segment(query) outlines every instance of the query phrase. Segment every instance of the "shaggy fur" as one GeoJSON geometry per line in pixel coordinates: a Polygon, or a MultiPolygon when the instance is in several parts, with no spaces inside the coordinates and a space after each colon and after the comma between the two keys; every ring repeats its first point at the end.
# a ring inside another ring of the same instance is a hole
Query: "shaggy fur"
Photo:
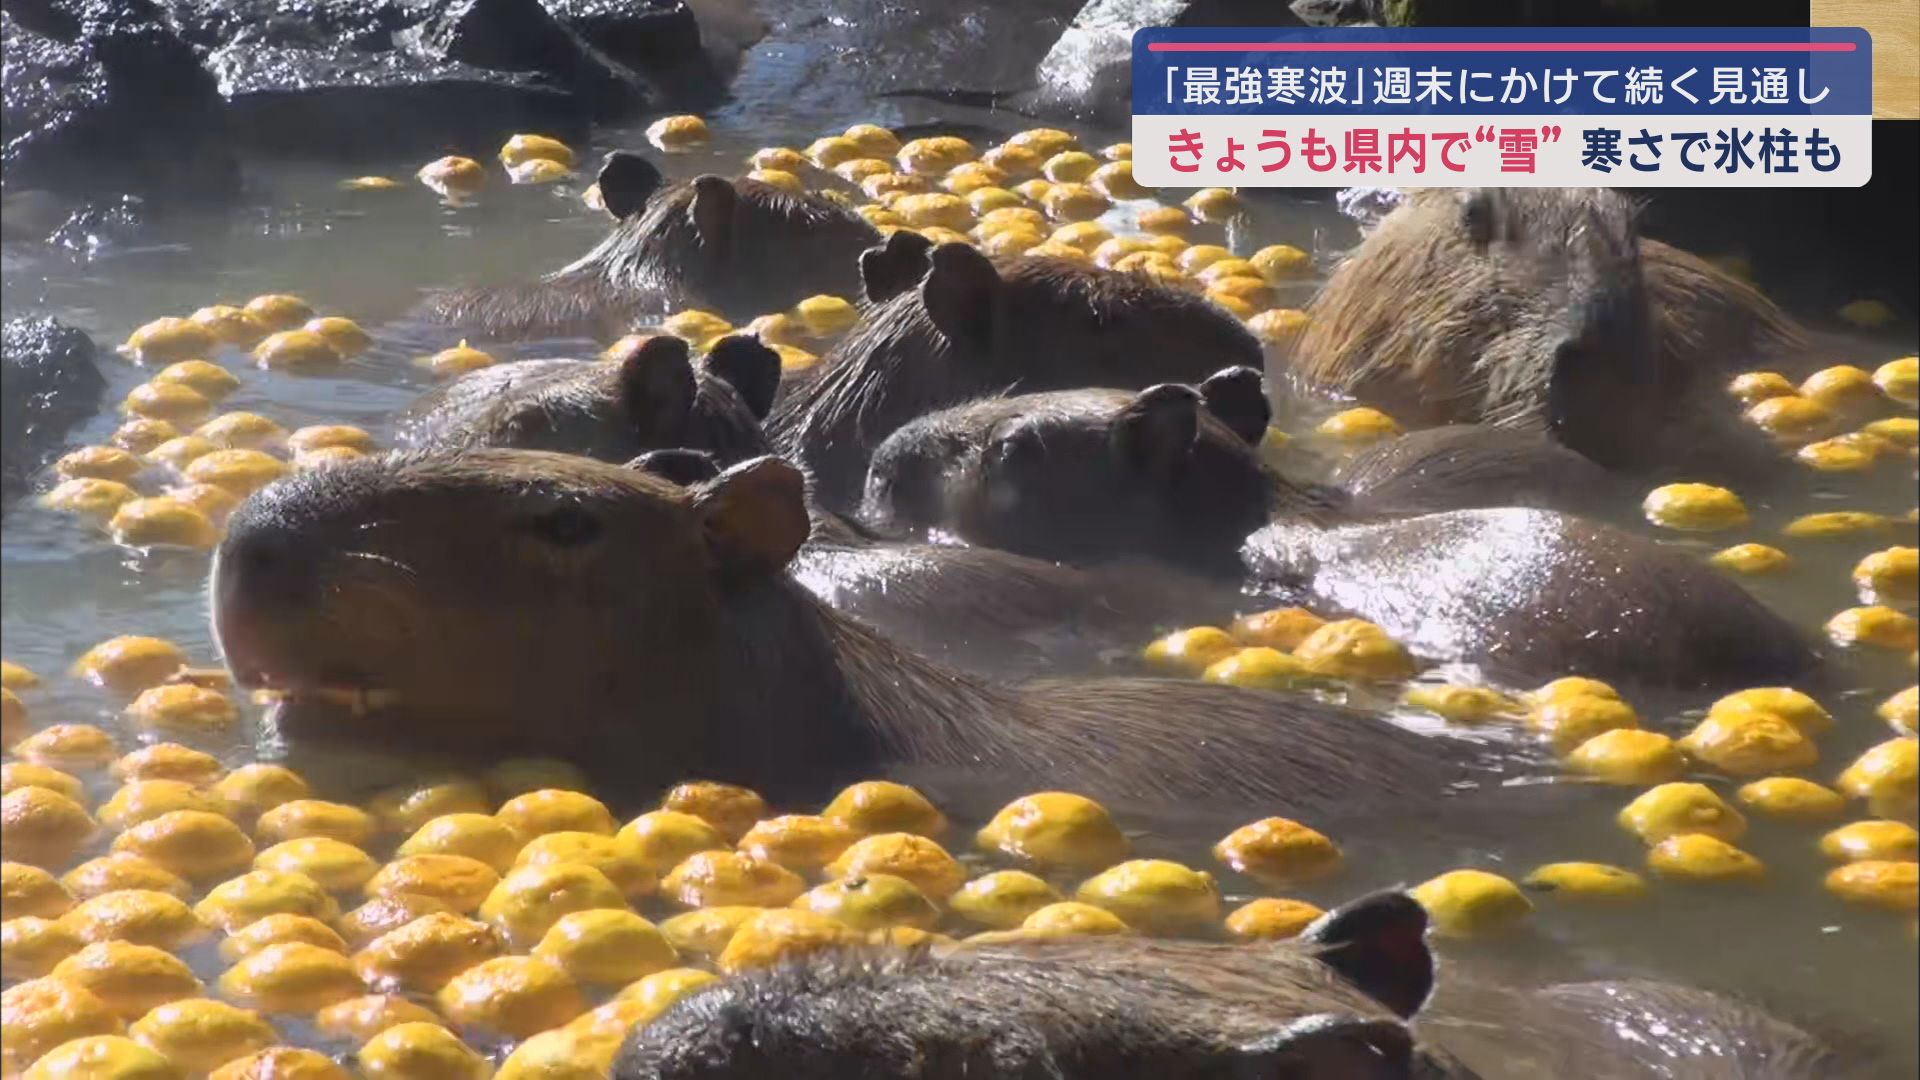
{"type": "Polygon", "coordinates": [[[685,306],[710,309],[739,320],[784,310],[808,296],[823,293],[851,296],[858,291],[857,258],[881,238],[860,216],[813,194],[795,195],[753,180],[706,176],[670,187],[647,201],[645,208],[616,224],[610,234],[582,258],[534,283],[475,288],[438,294],[427,307],[433,318],[494,340],[586,336],[608,341],[649,320],[685,306]]]}
{"type": "MultiPolygon", "coordinates": [[[[506,447],[578,454],[617,464],[654,449],[689,448],[708,452],[725,465],[768,452],[759,420],[735,386],[709,364],[692,365],[685,344],[673,338],[648,342],[645,353],[617,363],[568,360],[528,360],[496,365],[471,372],[425,395],[400,419],[399,436],[402,447],[453,450],[506,447]]],[[[749,338],[734,344],[766,353],[765,361],[777,372],[779,358],[749,338]]]]}
{"type": "Polygon", "coordinates": [[[237,511],[217,555],[211,588],[216,635],[243,686],[378,688],[392,700],[360,720],[313,708],[282,723],[290,735],[444,743],[451,731],[477,753],[540,748],[606,774],[610,790],[637,792],[692,774],[750,783],[773,797],[819,798],[841,781],[919,769],[965,773],[964,801],[986,804],[1053,786],[1141,809],[1215,807],[1231,822],[1255,807],[1321,821],[1389,814],[1415,821],[1477,769],[1478,753],[1465,743],[1417,736],[1369,714],[1310,701],[1194,681],[1116,679],[991,686],[906,652],[865,626],[829,611],[784,572],[810,531],[798,474],[773,458],[745,464],[695,489],[589,459],[529,451],[481,450],[459,455],[395,455],[299,474],[264,490],[237,511]]]}
{"type": "Polygon", "coordinates": [[[1594,522],[1543,510],[1509,508],[1459,511],[1325,530],[1278,523],[1251,536],[1243,553],[1257,588],[1319,611],[1348,613],[1375,622],[1415,653],[1439,660],[1477,662],[1507,682],[1524,685],[1573,672],[1628,684],[1722,691],[1756,685],[1791,684],[1818,671],[1821,656],[1799,632],[1732,581],[1691,556],[1594,522]]]}
{"type": "Polygon", "coordinates": [[[1143,275],[1106,271],[1056,259],[1021,257],[992,262],[964,244],[935,248],[923,281],[872,258],[863,262],[872,296],[860,323],[822,359],[818,374],[782,397],[768,425],[776,445],[810,473],[827,508],[850,512],[857,503],[870,456],[884,438],[917,416],[993,394],[1098,387],[1140,389],[1160,382],[1195,382],[1226,366],[1262,366],[1259,344],[1238,321],[1195,292],[1168,288],[1143,275]],[[918,286],[891,293],[902,277],[918,281],[918,286]]]}
{"type": "Polygon", "coordinates": [[[1311,320],[1295,353],[1294,374],[1311,389],[1352,395],[1417,426],[1470,422],[1550,426],[1564,443],[1606,466],[1636,466],[1685,452],[1728,431],[1697,419],[1706,402],[1697,395],[1724,370],[1771,360],[1802,345],[1798,329],[1759,293],[1701,260],[1638,236],[1635,205],[1618,192],[1599,189],[1432,189],[1416,192],[1382,222],[1336,270],[1310,306],[1311,320]]]}

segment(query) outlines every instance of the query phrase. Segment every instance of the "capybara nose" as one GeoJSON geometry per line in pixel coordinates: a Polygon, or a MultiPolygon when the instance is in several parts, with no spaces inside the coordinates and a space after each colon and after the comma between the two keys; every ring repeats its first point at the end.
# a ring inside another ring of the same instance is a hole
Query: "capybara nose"
{"type": "Polygon", "coordinates": [[[256,509],[248,504],[236,512],[218,551],[213,584],[217,609],[227,613],[238,609],[298,611],[312,606],[320,598],[320,553],[314,541],[293,524],[269,514],[247,512],[256,509]]]}

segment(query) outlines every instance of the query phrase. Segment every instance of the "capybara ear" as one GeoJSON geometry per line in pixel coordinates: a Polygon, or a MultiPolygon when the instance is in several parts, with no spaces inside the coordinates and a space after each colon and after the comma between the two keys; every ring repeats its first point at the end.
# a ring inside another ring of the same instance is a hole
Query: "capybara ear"
{"type": "Polygon", "coordinates": [[[703,245],[714,250],[729,250],[736,208],[737,193],[730,181],[717,175],[701,175],[692,182],[693,193],[689,214],[703,245]]]}
{"type": "Polygon", "coordinates": [[[1169,474],[1187,457],[1197,436],[1201,395],[1191,387],[1178,384],[1161,384],[1142,391],[1116,417],[1110,435],[1115,453],[1132,466],[1159,475],[1169,474]]]}
{"type": "Polygon", "coordinates": [[[985,255],[969,245],[958,243],[945,243],[934,248],[930,256],[930,269],[921,285],[921,294],[926,311],[938,330],[950,340],[975,348],[985,348],[992,340],[1002,281],[995,267],[985,255]]]}
{"type": "Polygon", "coordinates": [[[922,234],[902,228],[889,236],[883,244],[868,249],[860,256],[859,267],[867,300],[878,303],[910,290],[925,277],[930,267],[929,254],[933,246],[931,241],[922,234]]]}
{"type": "Polygon", "coordinates": [[[686,341],[670,336],[659,336],[647,341],[621,361],[618,377],[619,396],[630,424],[645,438],[677,431],[692,407],[697,388],[686,341]]]}
{"type": "Polygon", "coordinates": [[[1300,935],[1302,942],[1319,946],[1318,959],[1403,1018],[1411,1018],[1424,1005],[1433,990],[1436,966],[1424,936],[1429,921],[1422,906],[1403,891],[1389,890],[1366,895],[1321,916],[1300,935]]]}
{"type": "Polygon", "coordinates": [[[664,181],[657,167],[645,157],[629,151],[615,150],[606,155],[596,181],[604,207],[616,218],[624,219],[640,211],[664,181]]]}
{"type": "Polygon", "coordinates": [[[1253,445],[1260,444],[1271,421],[1272,411],[1261,373],[1252,367],[1239,366],[1222,370],[1203,381],[1199,388],[1207,409],[1244,440],[1253,445]]]}
{"type": "Polygon", "coordinates": [[[781,378],[781,363],[779,355],[760,340],[757,335],[741,333],[724,336],[710,348],[703,361],[707,370],[733,386],[756,418],[764,420],[770,412],[781,378]]]}
{"type": "Polygon", "coordinates": [[[632,470],[651,474],[689,488],[717,477],[721,471],[715,458],[706,451],[689,448],[669,448],[650,451],[627,462],[624,467],[632,470]]]}
{"type": "Polygon", "coordinates": [[[806,507],[804,478],[798,468],[778,457],[764,456],[737,464],[695,490],[694,506],[702,519],[708,546],[723,574],[731,576],[759,576],[783,570],[810,535],[812,525],[806,507]]]}
{"type": "Polygon", "coordinates": [[[1457,193],[1461,228],[1476,247],[1486,247],[1494,238],[1496,222],[1495,193],[1489,189],[1480,188],[1464,190],[1457,193]]]}
{"type": "Polygon", "coordinates": [[[1356,1077],[1413,1075],[1414,1040],[1404,1024],[1389,1020],[1323,1013],[1307,1016],[1287,1024],[1271,1034],[1236,1047],[1234,1075],[1270,1077],[1305,1075],[1356,1077]]]}

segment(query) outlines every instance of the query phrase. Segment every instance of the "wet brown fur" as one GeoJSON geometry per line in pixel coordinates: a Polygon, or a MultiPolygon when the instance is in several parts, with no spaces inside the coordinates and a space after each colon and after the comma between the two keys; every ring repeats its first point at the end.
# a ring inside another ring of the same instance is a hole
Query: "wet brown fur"
{"type": "Polygon", "coordinates": [[[319,684],[396,690],[401,701],[360,722],[319,707],[288,709],[281,722],[289,735],[396,743],[459,735],[463,744],[493,754],[517,747],[570,756],[627,792],[701,774],[819,798],[836,782],[882,772],[962,774],[966,799],[989,801],[1055,785],[1134,807],[1247,807],[1328,816],[1408,813],[1472,771],[1464,745],[1419,737],[1366,714],[1303,700],[1191,681],[1122,679],[993,686],[927,661],[823,606],[782,569],[809,532],[797,479],[779,499],[730,501],[729,477],[779,481],[779,462],[753,462],[692,493],[649,475],[580,458],[526,451],[483,450],[448,456],[395,455],[301,474],[267,488],[238,511],[217,556],[211,591],[217,635],[240,683],[294,689],[319,684]],[[758,562],[756,545],[781,544],[758,562]]]}
{"type": "Polygon", "coordinates": [[[1158,1080],[1227,1080],[1254,1076],[1362,1080],[1371,1077],[1473,1077],[1429,1050],[1415,1048],[1399,1017],[1315,958],[1314,946],[1292,943],[1234,946],[1127,938],[1061,938],[965,947],[951,953],[845,950],[818,953],[723,981],[684,999],[633,1037],[615,1067],[617,1080],[739,1080],[776,1076],[798,1080],[911,1077],[921,1080],[1099,1080],[1149,1076],[1158,1080]],[[1384,1041],[1403,1057],[1390,1067],[1383,1054],[1355,1049],[1384,1041]],[[1322,1039],[1296,1037],[1283,1051],[1289,1032],[1340,1031],[1322,1039]]]}
{"type": "Polygon", "coordinates": [[[1873,1074],[1870,1054],[1840,1053],[1828,1041],[1749,1002],[1678,984],[1638,979],[1574,983],[1524,990],[1484,981],[1442,979],[1430,1008],[1421,1017],[1417,1028],[1493,1080],[1575,1075],[1586,1080],[1638,1080],[1651,1076],[1685,1077],[1689,1080],[1864,1080],[1873,1074]]]}
{"type": "Polygon", "coordinates": [[[730,382],[702,365],[687,366],[683,355],[658,392],[648,391],[647,400],[633,400],[627,393],[622,363],[572,360],[528,360],[496,365],[467,374],[424,395],[399,420],[399,442],[404,448],[462,450],[493,446],[579,454],[618,464],[652,449],[685,447],[707,451],[723,465],[767,453],[768,446],[758,419],[730,382]]]}
{"type": "Polygon", "coordinates": [[[1692,413],[1720,402],[1700,397],[1724,372],[1771,361],[1806,347],[1799,329],[1760,293],[1696,257],[1637,235],[1636,207],[1622,194],[1601,189],[1430,189],[1416,192],[1376,227],[1334,273],[1309,308],[1312,318],[1294,355],[1294,375],[1311,389],[1351,395],[1416,426],[1476,422],[1542,425],[1557,421],[1559,439],[1606,465],[1642,464],[1644,446],[1666,435],[1684,452],[1705,437],[1692,413]],[[1563,345],[1578,352],[1573,363],[1556,370],[1555,354],[1563,345]],[[1556,378],[1567,415],[1551,416],[1556,378]]]}
{"type": "MultiPolygon", "coordinates": [[[[1273,516],[1316,521],[1340,520],[1338,492],[1293,482],[1266,465],[1253,445],[1194,387],[1164,384],[1139,393],[1110,389],[1054,391],[978,401],[921,417],[895,431],[876,451],[867,479],[862,516],[890,528],[945,530],[965,541],[1049,559],[1088,564],[1118,558],[1149,557],[1201,571],[1237,576],[1239,544],[1273,516]]],[[[1242,427],[1264,434],[1268,412],[1263,389],[1248,375],[1256,414],[1242,427]]]]}
{"type": "Polygon", "coordinates": [[[1504,681],[1525,685],[1572,672],[1641,686],[1725,690],[1756,685],[1786,684],[1818,674],[1821,656],[1803,635],[1728,578],[1690,556],[1602,524],[1542,509],[1502,508],[1450,512],[1322,530],[1279,522],[1251,536],[1243,553],[1257,589],[1322,612],[1351,614],[1375,622],[1415,653],[1437,660],[1478,662],[1504,681]]]}
{"type": "Polygon", "coordinates": [[[1333,480],[1351,497],[1351,511],[1355,516],[1412,514],[1506,506],[1533,507],[1578,512],[1602,512],[1617,509],[1631,493],[1626,484],[1596,464],[1538,432],[1476,424],[1456,424],[1410,432],[1366,447],[1340,463],[1333,480]]]}
{"type": "Polygon", "coordinates": [[[982,282],[975,271],[982,256],[963,245],[945,245],[932,251],[931,268],[918,285],[866,305],[861,322],[821,360],[818,374],[784,394],[768,424],[774,443],[812,475],[826,507],[848,512],[857,502],[870,455],[887,435],[917,416],[989,395],[1094,387],[1138,389],[1160,382],[1192,382],[1231,365],[1262,366],[1260,346],[1238,321],[1193,291],[1169,288],[1143,275],[1102,270],[1062,260],[1024,256],[993,261],[998,281],[982,282]]]}
{"type": "Polygon", "coordinates": [[[879,242],[881,236],[857,214],[812,193],[798,195],[752,180],[703,177],[668,187],[648,201],[643,209],[618,222],[607,236],[583,257],[538,281],[456,290],[431,297],[426,311],[437,320],[494,340],[585,337],[606,341],[677,309],[697,306],[740,320],[783,310],[814,294],[856,295],[859,287],[857,260],[862,250],[879,242]],[[694,213],[697,187],[702,183],[729,183],[736,196],[716,236],[700,226],[694,213]]]}

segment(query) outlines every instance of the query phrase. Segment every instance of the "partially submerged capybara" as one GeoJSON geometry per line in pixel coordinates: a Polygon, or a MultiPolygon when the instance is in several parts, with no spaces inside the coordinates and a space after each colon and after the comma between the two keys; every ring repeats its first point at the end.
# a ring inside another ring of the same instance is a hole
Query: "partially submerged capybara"
{"type": "Polygon", "coordinates": [[[1528,188],[1413,191],[1336,269],[1310,307],[1311,320],[1293,355],[1294,372],[1310,388],[1348,394],[1418,426],[1460,422],[1545,423],[1569,446],[1607,467],[1643,467],[1686,455],[1735,456],[1763,445],[1723,417],[1724,403],[1706,393],[1722,373],[1762,365],[1805,348],[1800,330],[1761,294],[1700,259],[1638,235],[1635,207],[1625,195],[1605,189],[1528,188]]]}
{"type": "Polygon", "coordinates": [[[1121,805],[1313,814],[1320,820],[1387,813],[1418,822],[1450,785],[1473,776],[1477,752],[1464,741],[1417,736],[1369,713],[1273,694],[1186,680],[1116,679],[992,686],[920,658],[818,602],[786,572],[811,530],[800,472],[778,458],[754,459],[691,491],[635,469],[536,451],[481,450],[455,455],[392,454],[300,473],[264,488],[236,511],[215,557],[210,592],[215,633],[237,683],[286,695],[275,720],[290,737],[446,747],[496,754],[522,749],[570,757],[629,792],[695,774],[757,785],[773,796],[825,793],[837,781],[880,774],[954,779],[965,803],[1060,787],[1121,805]]]}
{"type": "MultiPolygon", "coordinates": [[[[1234,587],[1162,566],[1123,562],[1081,568],[986,547],[904,540],[810,504],[811,533],[789,569],[794,579],[833,609],[869,624],[895,642],[942,664],[1001,679],[1082,673],[1105,669],[1116,655],[1132,655],[1141,642],[1196,621],[1227,621],[1245,601],[1234,587]]],[[[722,470],[711,454],[675,448],[643,454],[628,464],[687,487],[715,479],[722,470]]]]}
{"type": "Polygon", "coordinates": [[[1519,986],[1481,976],[1457,962],[1438,965],[1425,940],[1426,913],[1403,892],[1369,894],[1327,913],[1293,940],[1232,945],[1125,935],[1047,937],[1017,934],[940,951],[881,952],[855,947],[821,949],[708,984],[632,1032],[614,1067],[615,1080],[700,1080],[890,1078],[921,1080],[1103,1080],[1125,1076],[1189,1080],[1424,1078],[1635,1080],[1835,1080],[1870,1075],[1868,1055],[1843,1054],[1817,1036],[1747,1003],[1677,984],[1634,980],[1519,986]]]}
{"type": "Polygon", "coordinates": [[[1271,411],[1259,372],[1242,366],[1216,373],[1198,387],[1164,383],[1136,393],[1112,388],[1059,391],[987,399],[933,413],[898,428],[875,452],[867,480],[861,516],[884,527],[944,531],[961,540],[1048,559],[1085,563],[1126,556],[1147,556],[1209,572],[1238,573],[1238,545],[1274,514],[1303,515],[1324,512],[1335,502],[1334,493],[1292,485],[1263,464],[1256,450],[1271,411]]]}
{"type": "Polygon", "coordinates": [[[399,438],[403,446],[454,450],[493,446],[579,454],[618,464],[654,449],[690,448],[708,451],[727,464],[768,452],[759,421],[769,406],[779,377],[779,356],[751,336],[735,335],[719,340],[696,366],[685,341],[665,336],[651,338],[620,359],[603,362],[567,360],[525,360],[482,368],[424,395],[399,422],[399,438]]]}
{"type": "Polygon", "coordinates": [[[1350,498],[1349,511],[1357,516],[1431,513],[1449,510],[1517,506],[1603,514],[1626,505],[1633,492],[1621,478],[1538,431],[1481,424],[1453,424],[1410,432],[1364,447],[1339,463],[1332,479],[1350,498]]]}
{"type": "Polygon", "coordinates": [[[869,306],[860,323],[821,360],[818,373],[780,398],[769,426],[777,446],[810,472],[824,506],[846,512],[857,502],[870,456],[886,436],[922,414],[991,394],[1099,387],[1138,389],[1163,382],[1197,381],[1226,366],[1262,366],[1261,346],[1237,320],[1196,291],[1171,288],[1141,274],[1104,270],[1054,258],[1024,256],[993,260],[966,244],[945,244],[928,251],[924,237],[902,231],[860,260],[869,306]]]}
{"type": "Polygon", "coordinates": [[[615,1063],[615,1080],[881,1080],[1107,1080],[1129,1076],[1157,1080],[1361,1080],[1471,1078],[1476,1075],[1424,1040],[1407,1022],[1423,1005],[1433,985],[1434,963],[1422,937],[1426,922],[1422,908],[1402,892],[1371,895],[1328,914],[1294,941],[1243,946],[1116,937],[1058,937],[965,945],[939,956],[927,951],[822,950],[710,984],[678,1001],[656,1021],[636,1027],[615,1063]]]}
{"type": "Polygon", "coordinates": [[[1455,1054],[1490,1080],[1530,1080],[1535,1077],[1561,1076],[1595,1080],[1641,1080],[1648,1077],[1701,1080],[1862,1080],[1878,1074],[1874,1052],[1842,1052],[1824,1039],[1749,1002],[1684,985],[1640,979],[1577,982],[1541,987],[1522,987],[1481,979],[1442,979],[1419,1024],[1422,1034],[1455,1054]]]}
{"type": "Polygon", "coordinates": [[[617,337],[643,319],[692,305],[741,319],[784,309],[814,294],[853,295],[860,285],[856,264],[863,250],[880,242],[880,234],[860,216],[812,193],[794,194],[749,178],[731,179],[705,173],[685,183],[667,184],[656,167],[640,155],[617,151],[608,155],[597,180],[604,205],[617,220],[612,232],[585,256],[534,283],[465,289],[435,295],[428,304],[430,315],[481,336],[505,340],[545,337],[617,337]]]}
{"type": "Polygon", "coordinates": [[[1327,529],[1278,521],[1250,537],[1242,553],[1256,589],[1324,612],[1350,614],[1375,622],[1416,654],[1442,661],[1470,661],[1523,683],[1573,673],[1643,685],[1691,689],[1718,689],[1791,682],[1815,671],[1820,656],[1803,636],[1738,585],[1698,559],[1602,524],[1550,511],[1517,507],[1458,511],[1327,529]]]}

